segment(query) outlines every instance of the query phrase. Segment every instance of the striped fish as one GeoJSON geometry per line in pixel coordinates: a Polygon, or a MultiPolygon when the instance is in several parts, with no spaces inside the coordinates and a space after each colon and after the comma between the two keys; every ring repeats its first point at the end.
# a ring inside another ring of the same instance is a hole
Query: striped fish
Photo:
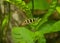
{"type": "Polygon", "coordinates": [[[38,18],[31,18],[26,20],[25,20],[19,25],[24,26],[30,24],[38,20],[38,18]]]}

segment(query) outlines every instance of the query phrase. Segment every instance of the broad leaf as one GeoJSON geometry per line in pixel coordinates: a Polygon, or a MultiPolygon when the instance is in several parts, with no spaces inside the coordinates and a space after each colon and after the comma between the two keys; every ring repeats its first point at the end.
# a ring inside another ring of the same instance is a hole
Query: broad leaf
{"type": "Polygon", "coordinates": [[[23,39],[22,42],[24,41],[28,43],[34,43],[33,39],[34,37],[34,33],[27,29],[28,28],[22,27],[14,27],[12,30],[12,36],[14,43],[20,42],[21,43],[19,40],[23,39]]]}
{"type": "Polygon", "coordinates": [[[60,31],[60,26],[59,28],[60,24],[60,21],[56,21],[58,22],[52,22],[44,24],[41,26],[39,32],[40,30],[40,34],[44,34],[54,32],[60,31]]]}
{"type": "MultiPolygon", "coordinates": [[[[46,0],[34,0],[34,9],[45,10],[49,8],[49,6],[46,0]]],[[[31,3],[26,4],[32,9],[32,0],[30,2],[31,3]]]]}
{"type": "Polygon", "coordinates": [[[57,6],[56,9],[60,15],[60,6],[57,6]]]}

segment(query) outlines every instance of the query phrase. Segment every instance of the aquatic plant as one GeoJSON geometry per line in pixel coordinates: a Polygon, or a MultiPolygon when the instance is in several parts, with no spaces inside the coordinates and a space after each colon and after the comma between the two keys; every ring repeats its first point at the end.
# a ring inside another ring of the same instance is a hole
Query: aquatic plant
{"type": "MultiPolygon", "coordinates": [[[[50,23],[48,19],[51,14],[52,16],[52,14],[56,9],[57,4],[57,0],[52,0],[51,4],[49,6],[47,13],[45,14],[44,15],[42,18],[36,17],[38,18],[35,22],[31,23],[29,23],[29,24],[25,26],[13,27],[11,30],[12,42],[15,43],[36,43],[37,40],[37,43],[46,43],[46,40],[44,34],[54,32],[60,31],[60,26],[59,28],[60,24],[60,20],[56,21],[50,21],[50,23]]],[[[26,11],[27,18],[34,18],[32,14],[30,9],[32,8],[29,8],[29,5],[26,5],[24,1],[20,0],[6,0],[6,1],[15,5],[21,10],[22,9],[25,13],[26,11]]],[[[3,28],[6,23],[7,21],[7,18],[5,18],[2,23],[3,28]]],[[[38,2],[38,1],[37,0],[37,2],[38,2]]],[[[43,1],[42,2],[43,4],[43,1]]]]}

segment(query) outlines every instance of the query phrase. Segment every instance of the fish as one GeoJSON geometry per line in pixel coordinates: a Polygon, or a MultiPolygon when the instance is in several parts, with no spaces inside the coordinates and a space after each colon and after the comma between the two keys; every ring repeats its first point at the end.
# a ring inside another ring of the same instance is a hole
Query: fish
{"type": "Polygon", "coordinates": [[[23,21],[20,25],[23,26],[25,26],[34,22],[38,20],[38,18],[29,18],[31,19],[27,19],[23,21]]]}

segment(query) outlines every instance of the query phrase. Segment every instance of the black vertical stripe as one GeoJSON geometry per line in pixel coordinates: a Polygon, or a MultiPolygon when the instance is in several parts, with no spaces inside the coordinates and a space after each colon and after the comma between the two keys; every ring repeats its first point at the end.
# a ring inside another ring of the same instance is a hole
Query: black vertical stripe
{"type": "Polygon", "coordinates": [[[22,24],[26,25],[31,23],[37,20],[37,18],[32,18],[34,19],[29,18],[31,19],[24,20],[22,24]]]}

